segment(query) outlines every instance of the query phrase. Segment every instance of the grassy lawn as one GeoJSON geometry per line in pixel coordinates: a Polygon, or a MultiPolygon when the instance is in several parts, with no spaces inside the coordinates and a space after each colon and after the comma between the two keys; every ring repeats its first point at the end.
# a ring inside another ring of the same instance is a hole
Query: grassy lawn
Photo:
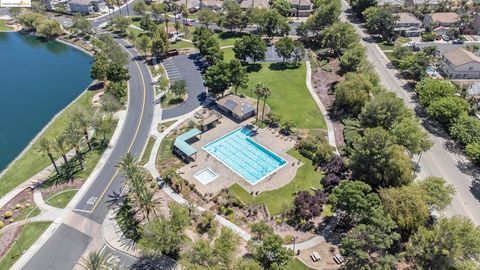
{"type": "Polygon", "coordinates": [[[260,63],[260,70],[250,72],[248,85],[246,89],[240,89],[240,93],[257,98],[252,90],[257,83],[265,83],[270,87],[272,94],[267,100],[267,103],[273,111],[280,114],[284,120],[293,120],[298,128],[326,128],[325,121],[319,109],[310,94],[306,86],[306,66],[303,62],[299,68],[280,68],[284,66],[280,63],[260,63]]]}
{"type": "Polygon", "coordinates": [[[175,158],[174,154],[173,154],[171,149],[173,142],[177,135],[170,134],[163,139],[160,145],[158,153],[157,152],[156,163],[157,165],[162,164],[162,163],[171,159],[175,158]]]}
{"type": "Polygon", "coordinates": [[[395,49],[394,48],[394,44],[389,44],[385,42],[380,43],[376,44],[379,46],[382,51],[391,50],[395,49]]]}
{"type": "Polygon", "coordinates": [[[224,52],[224,61],[228,61],[227,62],[233,59],[235,59],[235,55],[233,49],[234,48],[226,48],[221,50],[224,52]]]}
{"type": "Polygon", "coordinates": [[[298,191],[311,190],[311,188],[318,189],[322,187],[320,181],[322,177],[322,173],[318,171],[315,171],[315,167],[313,166],[311,161],[300,155],[294,148],[288,151],[290,155],[304,163],[301,167],[299,167],[293,180],[286,185],[278,189],[261,193],[255,197],[252,196],[238,184],[233,185],[228,189],[231,191],[241,199],[244,203],[251,204],[257,204],[262,203],[267,206],[271,215],[276,215],[282,213],[286,206],[292,205],[294,194],[298,191]]]}
{"type": "Polygon", "coordinates": [[[6,31],[13,30],[13,28],[9,26],[6,25],[7,21],[5,20],[0,20],[0,31],[6,31]]]}
{"type": "MultiPolygon", "coordinates": [[[[1,184],[0,187],[0,196],[2,196],[43,169],[50,164],[50,162],[47,156],[43,156],[38,150],[38,143],[35,143],[23,156],[12,165],[0,179],[1,184]]],[[[61,134],[63,130],[71,120],[71,116],[74,111],[78,109],[82,109],[89,111],[91,108],[90,99],[98,92],[94,91],[87,91],[74,103],[69,106],[65,110],[45,131],[42,136],[49,138],[52,138],[61,134]]],[[[87,159],[87,167],[89,162],[87,159]]]]}
{"type": "Polygon", "coordinates": [[[5,270],[10,269],[13,264],[20,258],[24,251],[30,248],[31,246],[41,235],[48,227],[52,222],[35,222],[24,225],[16,241],[12,246],[8,252],[0,260],[0,270],[5,270]]]}
{"type": "Polygon", "coordinates": [[[181,40],[179,40],[175,42],[169,44],[169,49],[179,49],[192,48],[194,47],[192,43],[190,42],[185,41],[181,40]]]}
{"type": "Polygon", "coordinates": [[[400,46],[407,43],[411,41],[411,39],[407,37],[400,37],[396,39],[396,41],[392,44],[390,44],[383,41],[376,44],[380,47],[380,49],[383,51],[390,51],[394,49],[395,45],[400,46]]]}
{"type": "Polygon", "coordinates": [[[172,107],[184,101],[187,97],[187,95],[179,96],[178,96],[174,94],[170,91],[167,91],[166,94],[161,97],[161,105],[162,109],[166,109],[170,107],[172,107]]]}
{"type": "Polygon", "coordinates": [[[293,258],[287,265],[287,269],[292,270],[311,270],[313,269],[309,267],[302,263],[301,261],[296,258],[293,258]]]}
{"type": "Polygon", "coordinates": [[[384,52],[385,56],[391,61],[393,60],[393,53],[391,52],[384,52]]]}
{"type": "Polygon", "coordinates": [[[21,212],[19,214],[15,219],[15,221],[19,221],[23,220],[27,218],[33,217],[39,214],[40,214],[40,210],[32,201],[32,204],[28,207],[21,209],[17,210],[21,212]]]}
{"type": "Polygon", "coordinates": [[[231,46],[235,44],[233,43],[237,40],[241,39],[242,36],[246,34],[245,33],[231,32],[222,32],[216,31],[214,35],[218,42],[220,47],[227,46],[231,46]]]}
{"type": "Polygon", "coordinates": [[[51,206],[58,208],[65,208],[78,191],[78,189],[69,189],[71,190],[66,190],[53,195],[46,200],[46,203],[51,206]]]}
{"type": "Polygon", "coordinates": [[[140,161],[140,165],[143,165],[147,163],[151,153],[153,146],[155,142],[155,141],[154,137],[150,136],[148,140],[147,145],[140,161]]]}

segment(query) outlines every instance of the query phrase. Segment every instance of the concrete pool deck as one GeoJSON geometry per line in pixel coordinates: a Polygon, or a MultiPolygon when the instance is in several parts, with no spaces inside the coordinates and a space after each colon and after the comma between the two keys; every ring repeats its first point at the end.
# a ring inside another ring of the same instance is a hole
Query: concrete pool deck
{"type": "Polygon", "coordinates": [[[198,150],[195,161],[189,163],[178,170],[178,173],[187,181],[194,184],[199,191],[204,194],[209,193],[215,194],[224,188],[227,188],[233,184],[237,183],[249,192],[260,192],[277,189],[285,185],[291,181],[296,174],[297,169],[301,164],[298,160],[287,154],[286,152],[294,147],[295,141],[280,134],[275,130],[267,128],[256,129],[257,133],[251,137],[255,141],[282,158],[288,162],[287,165],[279,169],[254,185],[233,171],[201,147],[227,134],[240,127],[244,127],[254,122],[254,117],[240,123],[237,123],[224,116],[216,127],[201,134],[200,139],[191,145],[193,147],[198,150]],[[209,168],[220,176],[219,177],[205,185],[197,180],[194,175],[205,168],[209,168]]]}

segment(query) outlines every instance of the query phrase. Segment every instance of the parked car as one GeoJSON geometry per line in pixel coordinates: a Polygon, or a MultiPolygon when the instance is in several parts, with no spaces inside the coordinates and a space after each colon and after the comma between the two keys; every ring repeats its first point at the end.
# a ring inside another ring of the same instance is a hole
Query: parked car
{"type": "Polygon", "coordinates": [[[451,38],[447,35],[442,35],[442,39],[446,41],[449,41],[450,39],[451,38]]]}
{"type": "Polygon", "coordinates": [[[451,42],[454,44],[464,44],[464,41],[460,39],[456,39],[451,42]]]}

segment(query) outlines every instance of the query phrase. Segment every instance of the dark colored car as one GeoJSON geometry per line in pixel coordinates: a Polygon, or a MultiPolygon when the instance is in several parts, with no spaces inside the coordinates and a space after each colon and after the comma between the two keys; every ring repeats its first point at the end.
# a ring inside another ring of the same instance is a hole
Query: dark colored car
{"type": "Polygon", "coordinates": [[[464,41],[460,39],[456,39],[451,42],[454,44],[464,44],[464,41]]]}

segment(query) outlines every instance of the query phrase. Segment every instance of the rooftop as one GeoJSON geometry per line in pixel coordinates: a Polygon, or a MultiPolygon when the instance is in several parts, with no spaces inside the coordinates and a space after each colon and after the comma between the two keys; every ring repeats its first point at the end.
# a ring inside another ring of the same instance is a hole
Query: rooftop
{"type": "Polygon", "coordinates": [[[244,9],[252,7],[257,8],[268,9],[270,5],[268,0],[243,0],[240,5],[244,9]]]}
{"type": "Polygon", "coordinates": [[[242,116],[251,112],[255,110],[251,103],[250,103],[246,100],[235,95],[229,95],[217,100],[217,104],[218,104],[226,108],[237,115],[242,116]]]}
{"type": "Polygon", "coordinates": [[[480,58],[471,52],[468,51],[462,48],[456,48],[458,49],[451,50],[444,53],[443,52],[443,57],[444,57],[455,66],[460,66],[474,61],[479,62],[480,62],[480,58]]]}
{"type": "Polygon", "coordinates": [[[186,141],[202,133],[201,131],[195,128],[194,128],[180,135],[175,139],[174,146],[188,156],[190,156],[198,152],[197,151],[197,150],[188,144],[186,141]]]}
{"type": "Polygon", "coordinates": [[[441,13],[435,13],[427,14],[432,17],[433,22],[450,23],[454,23],[460,20],[459,15],[453,12],[445,12],[441,13]]]}
{"type": "Polygon", "coordinates": [[[289,0],[290,4],[293,5],[299,5],[299,1],[301,6],[312,5],[312,2],[309,0],[289,0]]]}
{"type": "Polygon", "coordinates": [[[397,22],[400,23],[412,23],[421,24],[421,21],[416,17],[412,14],[411,13],[407,13],[403,12],[405,13],[395,13],[394,15],[399,17],[399,18],[397,22]]]}

